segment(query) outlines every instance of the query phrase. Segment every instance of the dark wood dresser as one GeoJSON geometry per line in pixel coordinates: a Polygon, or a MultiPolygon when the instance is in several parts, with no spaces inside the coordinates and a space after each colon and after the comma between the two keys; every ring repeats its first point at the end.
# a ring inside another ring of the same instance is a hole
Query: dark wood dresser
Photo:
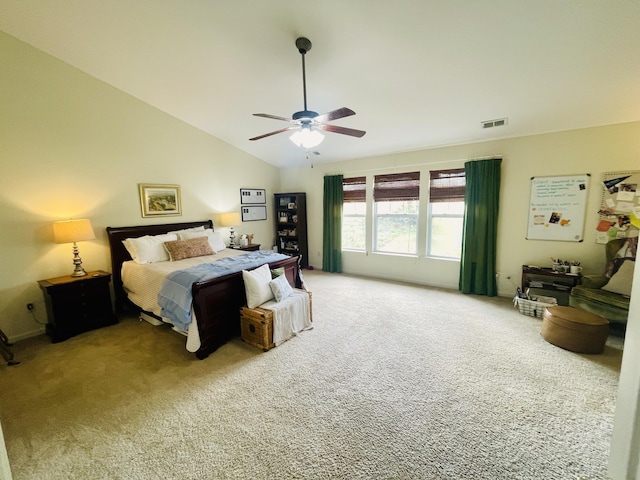
{"type": "Polygon", "coordinates": [[[90,272],[85,276],[79,277],[65,276],[41,280],[38,283],[44,294],[48,318],[46,329],[47,334],[51,337],[52,342],[59,342],[84,332],[117,323],[117,318],[113,311],[109,286],[111,277],[110,273],[99,270],[90,272]]]}

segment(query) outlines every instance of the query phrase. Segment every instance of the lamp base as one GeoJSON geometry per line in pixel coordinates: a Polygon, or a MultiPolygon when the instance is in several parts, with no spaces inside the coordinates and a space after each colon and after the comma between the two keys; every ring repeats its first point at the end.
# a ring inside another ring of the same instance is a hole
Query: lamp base
{"type": "Polygon", "coordinates": [[[234,228],[232,227],[230,227],[230,241],[229,246],[230,248],[234,248],[238,246],[238,245],[235,241],[235,235],[234,228]]]}
{"type": "Polygon", "coordinates": [[[82,265],[82,261],[79,255],[79,251],[77,246],[74,241],[73,248],[73,252],[74,256],[73,261],[75,267],[73,273],[70,275],[73,277],[79,277],[87,275],[87,272],[83,269],[82,265]]]}

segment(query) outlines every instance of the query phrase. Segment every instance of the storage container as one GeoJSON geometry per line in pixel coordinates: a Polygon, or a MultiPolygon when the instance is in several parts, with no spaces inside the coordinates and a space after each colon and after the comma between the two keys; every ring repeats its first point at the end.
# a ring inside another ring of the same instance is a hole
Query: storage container
{"type": "Polygon", "coordinates": [[[519,297],[514,297],[514,304],[518,307],[521,314],[542,318],[545,310],[548,307],[557,305],[556,298],[540,296],[535,300],[524,299],[519,297]]]}
{"type": "MultiPolygon", "coordinates": [[[[273,337],[273,311],[261,307],[249,308],[245,306],[241,308],[240,312],[241,320],[241,336],[243,341],[264,351],[274,348],[273,337]]],[[[312,318],[312,293],[308,290],[309,300],[309,305],[311,320],[312,318]]]]}

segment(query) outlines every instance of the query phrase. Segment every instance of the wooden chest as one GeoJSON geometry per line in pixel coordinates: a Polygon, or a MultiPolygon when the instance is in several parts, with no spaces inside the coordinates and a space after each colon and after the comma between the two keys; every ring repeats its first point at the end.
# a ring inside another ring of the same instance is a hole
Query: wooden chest
{"type": "Polygon", "coordinates": [[[266,351],[274,347],[273,338],[273,312],[269,310],[258,307],[251,309],[247,307],[241,307],[241,334],[242,340],[249,344],[266,351]]]}
{"type": "MultiPolygon", "coordinates": [[[[273,340],[273,311],[259,307],[251,308],[245,307],[241,308],[240,312],[241,320],[241,336],[243,341],[264,351],[267,351],[275,347],[273,340]]],[[[309,298],[310,315],[312,320],[312,296],[311,292],[307,291],[309,298]]]]}

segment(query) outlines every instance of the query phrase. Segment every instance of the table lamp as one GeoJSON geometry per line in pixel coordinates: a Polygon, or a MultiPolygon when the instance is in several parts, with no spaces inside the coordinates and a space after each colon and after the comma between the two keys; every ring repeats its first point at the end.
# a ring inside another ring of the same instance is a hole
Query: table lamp
{"type": "Polygon", "coordinates": [[[75,266],[74,270],[71,276],[76,277],[87,275],[86,271],[82,268],[82,261],[79,255],[79,251],[76,242],[95,239],[95,235],[89,219],[78,219],[76,220],[57,221],[53,223],[53,233],[55,243],[73,243],[73,262],[75,266]]]}
{"type": "Polygon", "coordinates": [[[226,227],[230,227],[230,242],[229,247],[234,249],[237,245],[235,241],[235,237],[234,226],[240,224],[242,220],[240,214],[236,212],[226,213],[221,214],[220,218],[221,226],[226,227]]]}

